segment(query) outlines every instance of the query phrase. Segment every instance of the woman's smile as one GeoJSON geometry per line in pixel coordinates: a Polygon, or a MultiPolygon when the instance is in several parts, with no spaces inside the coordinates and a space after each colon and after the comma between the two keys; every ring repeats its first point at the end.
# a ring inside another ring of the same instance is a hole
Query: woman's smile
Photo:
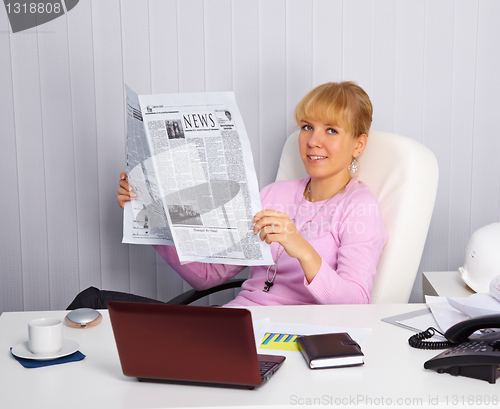
{"type": "Polygon", "coordinates": [[[310,161],[314,162],[328,158],[325,156],[319,156],[307,155],[310,161]]]}

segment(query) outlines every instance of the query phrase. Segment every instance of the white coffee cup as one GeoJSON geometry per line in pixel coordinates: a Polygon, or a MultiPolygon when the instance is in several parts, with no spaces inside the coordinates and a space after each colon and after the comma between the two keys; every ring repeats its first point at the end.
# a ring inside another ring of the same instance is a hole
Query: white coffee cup
{"type": "Polygon", "coordinates": [[[46,355],[58,352],[62,348],[63,338],[63,326],[61,320],[52,318],[40,318],[32,320],[28,323],[28,328],[29,348],[33,354],[40,355],[46,355]]]}

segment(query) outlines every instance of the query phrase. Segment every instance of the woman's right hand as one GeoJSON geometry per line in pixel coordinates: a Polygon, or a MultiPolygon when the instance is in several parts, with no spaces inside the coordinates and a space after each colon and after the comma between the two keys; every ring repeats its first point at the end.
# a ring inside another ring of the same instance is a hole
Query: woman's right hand
{"type": "Polygon", "coordinates": [[[135,193],[131,191],[131,187],[127,180],[127,175],[124,171],[120,175],[120,177],[119,186],[117,199],[119,206],[123,209],[126,202],[131,200],[134,196],[135,198],[135,193]]]}

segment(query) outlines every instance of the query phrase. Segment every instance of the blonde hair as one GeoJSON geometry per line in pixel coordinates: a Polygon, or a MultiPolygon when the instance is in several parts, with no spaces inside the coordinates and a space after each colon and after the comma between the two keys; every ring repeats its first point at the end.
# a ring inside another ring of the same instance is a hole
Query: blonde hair
{"type": "Polygon", "coordinates": [[[320,121],[333,125],[340,125],[355,137],[365,134],[368,135],[372,120],[373,108],[369,97],[363,89],[353,82],[349,82],[336,83],[332,82],[318,86],[307,93],[296,106],[294,113],[294,118],[298,125],[302,119],[306,120],[308,119],[320,121]]]}

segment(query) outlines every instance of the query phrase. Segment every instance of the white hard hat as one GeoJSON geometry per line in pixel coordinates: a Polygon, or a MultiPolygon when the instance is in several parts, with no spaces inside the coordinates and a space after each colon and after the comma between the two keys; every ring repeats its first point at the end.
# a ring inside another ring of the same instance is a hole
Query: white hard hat
{"type": "Polygon", "coordinates": [[[467,245],[465,255],[464,265],[458,269],[464,282],[472,289],[477,292],[488,293],[490,283],[496,276],[500,275],[500,223],[493,223],[479,229],[472,234],[467,245]]]}

